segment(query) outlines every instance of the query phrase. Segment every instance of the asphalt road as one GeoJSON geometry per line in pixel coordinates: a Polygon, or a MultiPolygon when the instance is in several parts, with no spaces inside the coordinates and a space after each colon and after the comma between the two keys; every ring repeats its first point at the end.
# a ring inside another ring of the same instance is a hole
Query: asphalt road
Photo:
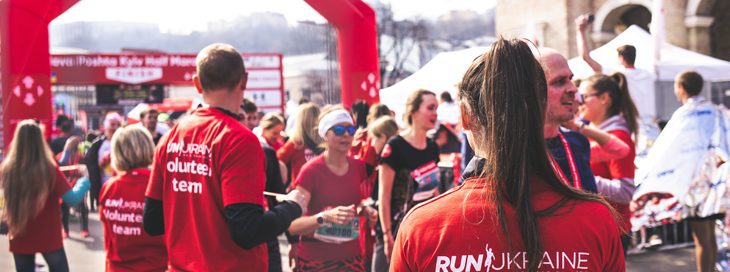
{"type": "MultiPolygon", "coordinates": [[[[79,234],[80,228],[78,221],[72,220],[70,224],[71,231],[70,236],[64,243],[71,271],[92,272],[104,271],[105,256],[102,229],[98,214],[91,212],[90,217],[90,230],[91,236],[87,238],[81,238],[79,234]]],[[[683,271],[695,271],[694,254],[694,249],[690,247],[669,250],[655,251],[630,255],[627,259],[627,271],[683,271]]],[[[15,271],[14,262],[12,256],[7,250],[9,246],[7,237],[1,237],[0,242],[0,247],[5,249],[0,255],[0,271],[15,271]]],[[[288,244],[283,237],[280,238],[282,257],[282,263],[286,264],[288,249],[288,244]]],[[[40,265],[36,271],[48,271],[44,261],[39,253],[35,262],[40,265]]]]}

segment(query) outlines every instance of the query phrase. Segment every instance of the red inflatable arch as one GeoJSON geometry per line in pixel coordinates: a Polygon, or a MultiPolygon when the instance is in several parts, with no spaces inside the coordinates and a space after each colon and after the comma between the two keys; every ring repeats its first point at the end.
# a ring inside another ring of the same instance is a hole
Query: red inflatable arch
{"type": "Polygon", "coordinates": [[[1,146],[5,147],[11,140],[17,123],[24,119],[37,119],[47,126],[46,136],[50,135],[52,121],[52,99],[50,77],[50,59],[48,25],[51,21],[75,4],[79,0],[0,0],[0,83],[2,107],[2,131],[4,137],[0,137],[3,142],[1,146]]]}
{"type": "Polygon", "coordinates": [[[375,13],[372,8],[360,0],[304,0],[317,11],[337,29],[338,51],[340,70],[342,101],[344,105],[349,108],[355,100],[362,99],[372,104],[379,101],[380,81],[375,13]]]}
{"type": "MultiPolygon", "coordinates": [[[[0,83],[2,107],[2,134],[0,145],[4,147],[12,140],[13,133],[18,122],[24,119],[38,119],[49,128],[52,126],[52,100],[50,76],[50,62],[48,26],[51,21],[75,4],[79,0],[0,0],[0,83]]],[[[306,2],[321,14],[337,29],[343,104],[348,108],[356,99],[362,99],[372,103],[379,101],[379,67],[376,40],[375,12],[371,8],[360,0],[306,0],[306,2]]],[[[49,137],[50,129],[46,132],[49,137]]]]}

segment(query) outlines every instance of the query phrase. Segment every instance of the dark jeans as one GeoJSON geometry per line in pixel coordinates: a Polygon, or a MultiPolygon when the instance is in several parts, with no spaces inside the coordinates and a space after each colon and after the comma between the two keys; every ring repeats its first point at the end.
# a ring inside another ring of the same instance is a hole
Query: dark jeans
{"type": "Polygon", "coordinates": [[[268,242],[268,258],[269,256],[268,265],[268,272],[282,272],[281,254],[279,244],[278,238],[276,238],[268,242]]]}
{"type": "Polygon", "coordinates": [[[623,249],[624,255],[626,256],[628,250],[631,244],[631,234],[625,234],[620,237],[623,249]]]}
{"type": "MultiPolygon", "coordinates": [[[[49,272],[68,272],[69,268],[68,263],[65,252],[63,247],[55,251],[43,253],[42,254],[44,258],[49,266],[49,272]]],[[[13,253],[14,261],[15,261],[16,271],[21,272],[35,272],[35,254],[19,254],[13,253]]]]}
{"type": "Polygon", "coordinates": [[[378,238],[375,245],[373,254],[372,267],[372,272],[385,272],[389,271],[389,262],[388,258],[384,255],[384,243],[378,238]]]}
{"type": "MultiPolygon", "coordinates": [[[[88,218],[89,210],[87,207],[85,200],[75,206],[76,210],[80,213],[81,225],[82,226],[81,230],[85,231],[89,231],[88,224],[88,218]]],[[[67,203],[62,203],[61,207],[62,215],[62,224],[63,228],[67,233],[69,230],[69,223],[70,207],[67,203]]]]}

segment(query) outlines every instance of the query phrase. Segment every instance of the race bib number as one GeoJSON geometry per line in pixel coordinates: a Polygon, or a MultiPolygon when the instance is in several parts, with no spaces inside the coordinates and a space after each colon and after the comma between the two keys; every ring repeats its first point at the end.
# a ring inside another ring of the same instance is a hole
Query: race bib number
{"type": "Polygon", "coordinates": [[[425,164],[411,172],[411,176],[416,182],[418,186],[413,196],[413,201],[423,201],[428,199],[437,195],[438,191],[439,181],[439,170],[437,165],[432,161],[426,164],[425,164]]]}
{"type": "Polygon", "coordinates": [[[359,232],[360,220],[358,216],[348,224],[328,224],[317,229],[314,234],[314,238],[319,240],[323,242],[330,243],[339,244],[351,241],[359,238],[359,232]]]}

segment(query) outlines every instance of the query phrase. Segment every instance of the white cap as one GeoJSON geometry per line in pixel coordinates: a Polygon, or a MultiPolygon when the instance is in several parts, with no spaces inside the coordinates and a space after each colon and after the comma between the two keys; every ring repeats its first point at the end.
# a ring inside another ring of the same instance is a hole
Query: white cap
{"type": "Polygon", "coordinates": [[[328,113],[323,117],[319,123],[318,128],[318,132],[321,137],[324,138],[327,131],[334,126],[340,123],[347,123],[351,125],[354,125],[353,119],[349,113],[350,112],[340,109],[328,113]]]}

